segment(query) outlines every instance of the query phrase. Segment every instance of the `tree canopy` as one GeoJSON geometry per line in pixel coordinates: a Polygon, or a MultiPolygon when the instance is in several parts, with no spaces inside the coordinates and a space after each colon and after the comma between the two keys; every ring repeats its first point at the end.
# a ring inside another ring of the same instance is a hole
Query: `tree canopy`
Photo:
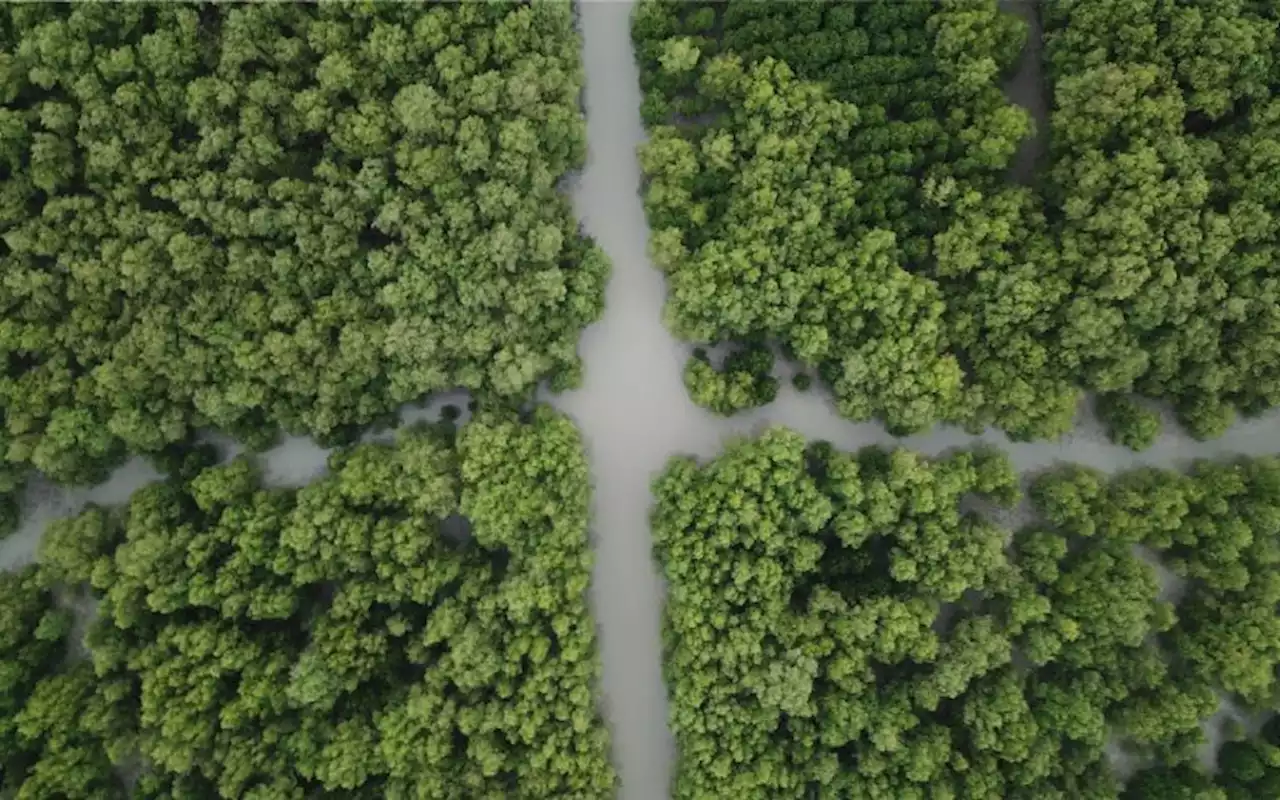
{"type": "Polygon", "coordinates": [[[1225,694],[1247,711],[1267,715],[1279,705],[1280,627],[1273,573],[1280,546],[1280,460],[1197,463],[1188,473],[1144,469],[1112,477],[1065,465],[1035,479],[1030,492],[1036,522],[1012,532],[993,522],[989,509],[1018,501],[1018,481],[1005,457],[992,451],[959,452],[931,461],[903,449],[845,453],[777,427],[733,445],[707,464],[675,458],[655,484],[654,546],[669,588],[665,617],[665,668],[672,695],[671,721],[678,747],[676,797],[1077,798],[1261,797],[1280,782],[1280,724],[1254,737],[1235,736],[1218,754],[1221,771],[1211,776],[1199,767],[1204,724],[1225,694]],[[1127,782],[1112,768],[1110,752],[1135,758],[1140,771],[1127,782]],[[1185,580],[1185,593],[1173,598],[1161,591],[1166,568],[1185,580]]]}
{"type": "MultiPolygon", "coordinates": [[[[585,158],[579,43],[568,2],[526,4],[92,4],[5,6],[0,12],[0,356],[0,447],[8,470],[35,466],[58,481],[93,482],[128,451],[155,453],[208,425],[253,442],[279,428],[326,437],[341,435],[428,393],[460,387],[488,396],[525,398],[541,378],[560,388],[578,380],[577,335],[601,312],[607,261],[579,229],[557,182],[585,158]]],[[[0,471],[0,493],[13,481],[0,471]]]]}
{"type": "Polygon", "coordinates": [[[1280,129],[1273,94],[1280,85],[1279,15],[1272,4],[1235,0],[1156,2],[1145,0],[1109,0],[1097,3],[1059,2],[1046,12],[1046,60],[1054,79],[1053,164],[1048,176],[1047,208],[1059,221],[1059,247],[1064,272],[1077,288],[1075,327],[1070,354],[1090,386],[1106,391],[1135,388],[1143,394],[1172,400],[1184,422],[1199,436],[1221,433],[1238,411],[1254,412],[1280,403],[1276,283],[1280,204],[1274,190],[1280,129]]]}
{"type": "MultiPolygon", "coordinates": [[[[594,702],[598,663],[586,596],[591,560],[587,545],[589,486],[581,441],[571,422],[539,407],[528,422],[486,413],[458,432],[449,422],[402,431],[394,445],[364,444],[335,452],[326,477],[298,490],[262,488],[252,461],[244,458],[139,490],[123,510],[93,509],[52,526],[43,543],[39,571],[4,578],[0,630],[6,703],[26,702],[20,713],[3,715],[4,781],[21,797],[53,797],[46,772],[90,752],[103,770],[138,755],[144,768],[137,790],[141,797],[298,798],[316,796],[456,798],[469,797],[608,797],[615,787],[606,734],[594,702]],[[47,586],[92,589],[98,609],[87,639],[91,657],[56,678],[44,679],[54,635],[65,633],[65,620],[50,608],[47,586]]],[[[112,796],[103,794],[66,790],[67,797],[112,796]]]]}
{"type": "Polygon", "coordinates": [[[1157,412],[1147,407],[1131,395],[1101,395],[1094,406],[1096,414],[1106,427],[1108,439],[1140,452],[1155,442],[1161,431],[1161,421],[1157,412]]]}
{"type": "Polygon", "coordinates": [[[60,797],[101,799],[126,797],[105,746],[110,729],[116,724],[110,698],[101,693],[91,664],[82,661],[73,665],[66,663],[68,639],[73,625],[73,612],[58,606],[46,575],[34,565],[17,572],[0,573],[0,796],[22,800],[60,797]]]}
{"type": "Polygon", "coordinates": [[[729,415],[745,409],[766,405],[774,400],[777,394],[779,383],[772,375],[774,357],[764,342],[757,342],[734,350],[723,358],[721,367],[717,370],[705,349],[698,348],[687,361],[683,376],[685,385],[691,397],[698,405],[723,415],[729,415]]]}
{"type": "Polygon", "coordinates": [[[841,414],[857,421],[878,416],[895,433],[918,431],[942,420],[977,429],[992,423],[1019,439],[1056,437],[1069,430],[1082,390],[1140,395],[1169,402],[1196,436],[1218,435],[1238,413],[1254,413],[1277,405],[1277,246],[1276,143],[1280,138],[1273,94],[1280,85],[1279,14],[1271,4],[1239,0],[1067,0],[1044,11],[1047,68],[1053,98],[1046,166],[1024,187],[1009,182],[1012,156],[1033,127],[1026,113],[1006,100],[999,85],[1017,61],[1026,33],[1024,24],[989,0],[873,0],[861,3],[641,2],[632,20],[650,137],[641,154],[653,261],[669,278],[666,323],[677,336],[697,343],[768,339],[826,380],[841,414]]]}

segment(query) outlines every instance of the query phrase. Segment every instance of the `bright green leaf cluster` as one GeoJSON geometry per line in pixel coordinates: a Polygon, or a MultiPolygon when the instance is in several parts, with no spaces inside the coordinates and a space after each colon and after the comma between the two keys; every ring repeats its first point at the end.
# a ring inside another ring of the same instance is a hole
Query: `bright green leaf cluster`
{"type": "Polygon", "coordinates": [[[605,798],[615,789],[606,733],[596,707],[597,655],[586,599],[591,560],[587,545],[589,486],[581,441],[572,423],[543,407],[526,422],[485,414],[458,432],[448,423],[402,432],[395,445],[365,444],[334,454],[328,476],[299,490],[263,489],[251,461],[242,459],[140,490],[120,513],[95,510],[55,525],[42,547],[43,570],[51,581],[91,584],[100,602],[88,641],[97,680],[85,689],[116,725],[103,736],[114,758],[140,754],[149,768],[140,785],[146,797],[302,798],[311,796],[605,798]]]}
{"type": "Polygon", "coordinates": [[[607,262],[579,229],[557,182],[585,158],[579,43],[568,2],[528,4],[329,4],[171,5],[95,4],[6,6],[0,14],[0,251],[5,279],[0,287],[0,447],[8,464],[33,465],[60,481],[92,481],[127,451],[157,452],[206,424],[255,441],[279,428],[335,437],[434,391],[462,387],[487,395],[524,398],[543,377],[570,385],[579,371],[577,335],[600,314],[607,262]]]}
{"type": "Polygon", "coordinates": [[[1182,421],[1199,437],[1221,434],[1239,411],[1251,413],[1280,404],[1280,297],[1277,280],[1280,243],[1280,157],[1280,103],[1272,98],[1280,83],[1280,12],[1274,4],[1235,0],[1152,2],[1145,0],[1070,0],[1046,6],[1046,56],[1054,87],[1052,167],[1048,175],[1047,212],[1060,219],[1058,236],[1063,276],[1074,286],[1075,298],[1065,310],[1063,356],[1086,385],[1106,392],[1130,389],[1174,402],[1182,421]]]}
{"type": "Polygon", "coordinates": [[[766,405],[776,398],[779,382],[772,374],[774,357],[765,344],[755,343],[733,351],[723,359],[722,366],[717,370],[704,349],[698,348],[686,363],[683,376],[685,386],[694,402],[702,407],[723,415],[731,415],[739,411],[766,405]]]}
{"type": "Polygon", "coordinates": [[[1271,97],[1280,85],[1280,14],[1273,4],[1236,0],[1063,0],[1045,9],[1046,55],[1053,100],[1048,168],[1034,189],[1008,183],[1010,159],[1031,128],[1027,115],[1005,99],[1000,86],[1026,38],[1023,23],[990,0],[872,0],[856,3],[696,3],[644,0],[632,21],[650,138],[642,152],[653,261],[668,275],[667,324],[677,336],[699,342],[765,339],[778,342],[804,368],[815,368],[833,391],[839,413],[855,421],[879,416],[894,433],[913,432],[943,420],[976,429],[995,424],[1017,439],[1058,437],[1069,429],[1083,389],[1167,399],[1196,436],[1216,436],[1240,413],[1255,413],[1280,403],[1279,317],[1280,175],[1280,105],[1271,97]]]}
{"type": "Polygon", "coordinates": [[[1089,469],[1063,468],[1036,479],[1032,492],[1040,523],[1010,534],[978,512],[992,501],[1008,506],[1017,501],[1017,480],[1004,457],[984,450],[928,461],[905,450],[844,453],[775,428],[756,439],[739,442],[708,464],[676,458],[655,485],[654,545],[668,583],[664,662],[672,696],[671,722],[679,748],[676,797],[1014,798],[1018,800],[1181,796],[1133,793],[1145,786],[1218,786],[1233,800],[1280,780],[1280,737],[1230,743],[1221,753],[1227,768],[1215,779],[1195,771],[1203,721],[1218,711],[1220,691],[1254,712],[1280,708],[1280,619],[1274,573],[1280,554],[1280,462],[1268,459],[1196,466],[1189,474],[1144,469],[1110,479],[1089,469]],[[1109,746],[1152,766],[1126,789],[1109,767],[1109,746]],[[1144,553],[1154,553],[1189,583],[1176,605],[1161,598],[1160,572],[1144,553]]]}

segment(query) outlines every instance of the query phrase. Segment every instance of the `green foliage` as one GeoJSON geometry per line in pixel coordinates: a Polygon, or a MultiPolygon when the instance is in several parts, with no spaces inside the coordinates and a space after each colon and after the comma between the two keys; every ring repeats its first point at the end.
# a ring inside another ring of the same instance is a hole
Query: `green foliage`
{"type": "Polygon", "coordinates": [[[20,511],[17,497],[13,494],[0,493],[0,541],[17,530],[20,520],[20,511]]]}
{"type": "Polygon", "coordinates": [[[951,749],[940,721],[972,682],[1007,665],[1012,652],[992,609],[970,608],[942,635],[930,628],[943,602],[1005,580],[1004,532],[959,509],[961,498],[977,492],[1009,500],[1017,481],[1007,462],[989,453],[961,453],[931,464],[905,451],[864,453],[860,458],[821,447],[807,448],[798,434],[774,428],[757,440],[740,442],[705,468],[686,458],[673,461],[655,486],[654,538],[669,590],[666,614],[666,670],[672,693],[671,722],[681,749],[677,796],[801,796],[809,786],[842,797],[884,782],[881,792],[902,778],[901,770],[928,776],[945,766],[920,760],[951,749]],[[891,754],[913,749],[920,758],[911,766],[891,754]]]}
{"type": "Polygon", "coordinates": [[[607,262],[581,233],[556,182],[585,157],[579,46],[568,2],[534,4],[140,5],[111,4],[6,6],[0,14],[0,49],[5,50],[0,103],[0,232],[5,279],[0,290],[0,444],[7,464],[38,467],[59,481],[93,482],[128,451],[160,453],[201,426],[216,426],[244,440],[263,441],[278,428],[335,438],[429,392],[458,387],[522,400],[544,376],[568,384],[579,369],[577,334],[601,312],[607,262]]]}
{"type": "Polygon", "coordinates": [[[1005,101],[998,84],[1022,46],[1023,25],[988,1],[748,4],[671,3],[652,0],[639,4],[633,25],[651,132],[642,154],[653,261],[669,274],[668,324],[678,336],[695,341],[773,339],[832,386],[840,413],[856,421],[879,415],[894,432],[913,432],[942,419],[976,425],[994,421],[1021,437],[1060,434],[1069,424],[1078,395],[1039,334],[1050,327],[1066,286],[1042,275],[1053,250],[1031,193],[1000,188],[1007,162],[1031,126],[1024,112],[1005,101]]]}
{"type": "Polygon", "coordinates": [[[103,742],[120,722],[106,697],[100,692],[92,664],[81,662],[61,673],[43,678],[35,687],[15,719],[21,739],[28,750],[27,759],[14,767],[13,774],[23,780],[14,797],[24,800],[54,797],[107,799],[124,798],[126,794],[103,742]]]}
{"type": "Polygon", "coordinates": [[[92,506],[76,516],[53,521],[47,527],[39,546],[41,568],[48,579],[56,584],[79,589],[103,581],[112,568],[109,556],[123,537],[121,521],[118,516],[104,509],[92,506]],[[100,574],[95,582],[95,573],[100,574]]]}
{"type": "Polygon", "coordinates": [[[1109,477],[1076,467],[1045,473],[1031,487],[1039,521],[1011,535],[975,512],[977,495],[1009,506],[1017,501],[1017,481],[1007,460],[995,452],[956,453],[931,462],[904,450],[843,453],[773,428],[754,440],[737,442],[708,464],[675,458],[655,484],[654,545],[667,582],[665,665],[672,697],[671,722],[679,749],[676,797],[1047,798],[1270,797],[1280,774],[1280,757],[1267,736],[1230,743],[1220,752],[1221,774],[1212,777],[1195,769],[1203,722],[1217,711],[1221,691],[1251,712],[1276,709],[1280,600],[1273,577],[1280,548],[1280,463],[1272,459],[1197,465],[1187,474],[1146,469],[1109,477]],[[1148,767],[1125,787],[1109,769],[1107,746],[1117,747],[1148,767]],[[1176,605],[1161,598],[1161,582],[1151,554],[1188,581],[1176,605]]]}
{"type": "MultiPolygon", "coordinates": [[[[19,525],[21,509],[19,501],[23,486],[23,469],[15,465],[5,464],[0,464],[0,542],[16,531],[19,525]]],[[[4,433],[0,431],[0,448],[3,448],[7,440],[4,433]]]]}
{"type": "Polygon", "coordinates": [[[1161,425],[1159,414],[1129,395],[1103,395],[1097,399],[1095,409],[1099,418],[1106,426],[1108,439],[1136,451],[1141,451],[1151,446],[1160,435],[1161,425]]]}
{"type": "Polygon", "coordinates": [[[731,415],[739,411],[766,405],[776,398],[779,386],[778,380],[772,376],[774,357],[764,344],[755,344],[737,349],[724,358],[721,369],[715,369],[704,349],[698,348],[685,364],[684,383],[691,397],[699,406],[723,415],[731,415]]]}
{"type": "MultiPolygon", "coordinates": [[[[1280,15],[1271,4],[1242,0],[1062,0],[1045,11],[1047,71],[1052,81],[1051,148],[1045,171],[1027,187],[1009,186],[1006,173],[1018,144],[1032,132],[1027,115],[1004,98],[1000,85],[1025,41],[1024,23],[989,0],[872,0],[858,3],[643,0],[632,20],[650,140],[642,152],[653,261],[669,275],[667,323],[676,335],[694,342],[770,338],[831,386],[840,414],[856,421],[878,416],[897,434],[945,421],[976,429],[995,424],[1015,439],[1056,438],[1068,431],[1083,389],[1169,401],[1194,435],[1217,436],[1237,417],[1280,405],[1279,311],[1280,186],[1280,104],[1270,96],[1280,84],[1280,15]]],[[[1135,420],[1127,437],[1141,443],[1151,422],[1135,420]]]]}
{"type": "Polygon", "coordinates": [[[1261,736],[1245,741],[1231,741],[1225,745],[1219,755],[1219,784],[1225,788],[1227,800],[1248,800],[1252,798],[1274,796],[1280,793],[1280,749],[1277,745],[1276,722],[1274,716],[1264,728],[1261,736]]]}
{"type": "Polygon", "coordinates": [[[15,573],[0,573],[0,645],[0,657],[4,661],[0,677],[0,748],[6,762],[18,751],[17,714],[43,673],[56,664],[62,653],[62,640],[70,626],[69,615],[54,608],[52,595],[42,583],[35,568],[29,568],[15,573]]]}
{"type": "Polygon", "coordinates": [[[125,797],[124,789],[114,772],[102,741],[115,721],[104,695],[100,695],[92,667],[88,663],[62,668],[72,621],[71,612],[56,607],[46,577],[38,568],[30,567],[16,573],[0,573],[0,796],[17,800],[40,800],[59,797],[105,799],[125,797]]]}
{"type": "Polygon", "coordinates": [[[1054,77],[1053,165],[1048,175],[1048,212],[1058,217],[1062,271],[1076,289],[1063,332],[1066,356],[1085,384],[1105,392],[1128,390],[1173,401],[1184,423],[1198,436],[1218,435],[1239,410],[1250,414],[1280,402],[1280,363],[1276,357],[1276,247],[1278,243],[1275,142],[1280,130],[1270,93],[1280,75],[1275,49],[1277,21],[1273,7],[1244,0],[1150,2],[1146,0],[1053,3],[1045,12],[1047,66],[1054,77]]]}
{"type": "Polygon", "coordinates": [[[1123,795],[1124,800],[1156,800],[1161,797],[1170,800],[1228,800],[1228,795],[1220,788],[1214,785],[1212,778],[1202,772],[1188,765],[1183,764],[1172,767],[1155,767],[1140,771],[1125,788],[1123,795]]]}
{"type": "Polygon", "coordinates": [[[1103,537],[1126,545],[1141,544],[1158,552],[1170,569],[1192,581],[1177,609],[1178,624],[1168,634],[1171,651],[1177,653],[1181,668],[1203,684],[1218,686],[1254,706],[1265,706],[1276,692],[1275,671],[1280,664],[1280,619],[1276,618],[1277,584],[1272,573],[1279,557],[1280,465],[1272,458],[1229,464],[1198,463],[1187,477],[1148,469],[1126,474],[1106,483],[1084,472],[1059,472],[1043,477],[1032,493],[1044,503],[1047,519],[1065,533],[1103,537]]]}
{"type": "MultiPolygon", "coordinates": [[[[93,510],[54,525],[43,545],[41,575],[64,586],[92,585],[99,608],[89,635],[91,661],[27,692],[50,660],[43,650],[5,651],[6,698],[30,698],[11,726],[38,746],[4,762],[5,773],[38,790],[20,797],[104,797],[80,774],[137,755],[147,767],[137,790],[144,797],[609,797],[615,788],[607,735],[594,704],[598,664],[586,597],[591,561],[587,545],[589,482],[580,437],[571,423],[540,406],[526,423],[489,412],[459,431],[451,422],[401,431],[395,445],[365,444],[335,452],[328,477],[297,490],[262,489],[253,462],[243,458],[139,490],[122,511],[93,510]],[[468,519],[473,537],[453,542],[442,531],[455,514],[468,519]],[[82,750],[85,755],[71,772],[56,769],[82,750]]],[[[18,633],[48,628],[32,588],[3,619],[18,633]]]]}

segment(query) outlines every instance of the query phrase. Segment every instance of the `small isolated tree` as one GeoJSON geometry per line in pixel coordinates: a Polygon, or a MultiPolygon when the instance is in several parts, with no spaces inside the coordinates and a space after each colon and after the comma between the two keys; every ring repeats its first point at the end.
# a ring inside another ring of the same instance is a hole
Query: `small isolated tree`
{"type": "Polygon", "coordinates": [[[1097,398],[1095,407],[1097,415],[1106,427],[1108,439],[1136,451],[1145,450],[1158,438],[1161,430],[1161,423],[1159,414],[1130,395],[1103,395],[1097,398]]]}
{"type": "Polygon", "coordinates": [[[736,349],[725,358],[720,369],[715,369],[704,349],[698,348],[686,363],[684,374],[685,387],[696,404],[716,413],[727,416],[745,410],[769,404],[776,398],[780,382],[772,375],[774,357],[765,344],[754,344],[736,349]]]}

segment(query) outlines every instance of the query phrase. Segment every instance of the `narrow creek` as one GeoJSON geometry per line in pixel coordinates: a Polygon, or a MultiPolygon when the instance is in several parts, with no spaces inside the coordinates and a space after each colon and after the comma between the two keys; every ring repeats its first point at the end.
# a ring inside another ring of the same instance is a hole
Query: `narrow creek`
{"type": "MultiPolygon", "coordinates": [[[[981,442],[1004,448],[1020,472],[1032,473],[1064,460],[1111,471],[1140,465],[1177,466],[1192,459],[1280,452],[1280,412],[1239,424],[1218,440],[1198,443],[1172,425],[1154,446],[1140,455],[1108,443],[1097,421],[1082,409],[1076,430],[1060,442],[1014,443],[995,430],[976,437],[949,427],[897,440],[876,423],[853,424],[836,416],[825,391],[796,392],[786,380],[775,404],[727,420],[692,405],[681,383],[681,369],[691,348],[673,339],[660,322],[666,284],[645,254],[648,230],[639,193],[641,179],[635,151],[645,137],[639,114],[640,95],[629,30],[631,2],[581,2],[580,11],[586,84],[589,161],[574,187],[574,203],[583,225],[614,263],[604,318],[585,333],[580,349],[587,365],[582,389],[547,399],[574,418],[583,432],[594,476],[593,544],[595,563],[591,594],[603,662],[603,712],[610,727],[623,800],[654,800],[668,796],[675,752],[667,721],[667,699],[661,671],[661,627],[662,581],[652,557],[648,523],[650,482],[673,454],[713,456],[730,436],[751,434],[770,424],[789,425],[811,439],[825,439],[845,450],[878,444],[905,446],[931,455],[981,442]]],[[[133,490],[159,477],[144,461],[136,458],[115,472],[107,482],[89,489],[61,489],[41,480],[33,481],[24,498],[24,521],[18,533],[0,542],[0,568],[12,568],[32,561],[41,532],[50,520],[77,512],[88,503],[123,503],[133,490]]],[[[265,476],[272,485],[299,485],[323,473],[326,451],[304,438],[292,438],[263,456],[265,476]]],[[[437,398],[426,408],[405,413],[405,420],[436,415],[446,398],[437,398]]],[[[1010,90],[1014,98],[1034,84],[1015,78],[1010,90]]]]}

